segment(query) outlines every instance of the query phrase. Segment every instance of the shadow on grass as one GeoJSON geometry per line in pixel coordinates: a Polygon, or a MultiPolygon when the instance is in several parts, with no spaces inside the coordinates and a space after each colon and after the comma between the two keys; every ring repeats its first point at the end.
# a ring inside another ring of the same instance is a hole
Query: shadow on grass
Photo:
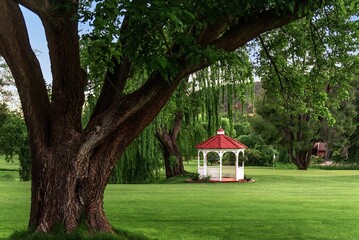
{"type": "Polygon", "coordinates": [[[152,239],[143,234],[139,233],[115,229],[115,234],[104,233],[100,233],[90,234],[84,227],[80,227],[73,232],[69,234],[66,233],[62,230],[55,230],[55,232],[50,234],[41,233],[37,233],[32,231],[19,231],[15,232],[9,237],[3,240],[148,240],[152,239]]]}
{"type": "Polygon", "coordinates": [[[186,183],[186,179],[192,178],[191,177],[194,173],[187,172],[187,173],[181,176],[174,177],[162,179],[155,182],[153,183],[158,184],[177,184],[186,183]]]}

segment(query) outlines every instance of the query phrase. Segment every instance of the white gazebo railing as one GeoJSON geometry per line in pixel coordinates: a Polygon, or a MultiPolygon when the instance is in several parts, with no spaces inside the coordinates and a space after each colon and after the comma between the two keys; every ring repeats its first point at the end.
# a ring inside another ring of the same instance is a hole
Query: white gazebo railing
{"type": "MultiPolygon", "coordinates": [[[[237,179],[235,180],[244,179],[244,166],[241,166],[237,167],[237,172],[235,166],[222,166],[222,177],[233,178],[237,179]]],[[[211,166],[203,167],[205,166],[201,166],[199,167],[198,168],[198,173],[203,177],[207,176],[211,176],[211,179],[216,180],[220,180],[220,166],[211,166]]]]}

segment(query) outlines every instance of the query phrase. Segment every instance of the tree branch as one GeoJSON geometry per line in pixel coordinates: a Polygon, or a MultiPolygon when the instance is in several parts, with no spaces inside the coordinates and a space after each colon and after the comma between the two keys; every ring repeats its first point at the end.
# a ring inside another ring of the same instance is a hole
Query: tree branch
{"type": "Polygon", "coordinates": [[[243,20],[234,25],[219,38],[211,42],[210,44],[230,52],[246,44],[247,42],[265,32],[277,28],[297,19],[301,18],[297,12],[291,13],[286,15],[278,16],[278,14],[271,10],[269,10],[259,14],[251,19],[247,20],[243,20]]]}
{"type": "Polygon", "coordinates": [[[53,127],[57,126],[57,129],[61,131],[58,135],[64,136],[67,134],[62,134],[65,129],[80,132],[82,131],[81,117],[82,113],[82,106],[84,102],[84,91],[86,75],[80,66],[79,40],[78,33],[78,23],[73,18],[77,13],[77,4],[71,4],[71,8],[66,10],[60,9],[52,5],[51,17],[40,17],[44,26],[46,36],[48,44],[51,64],[51,69],[53,78],[52,101],[53,127]],[[54,117],[56,116],[62,116],[62,118],[54,117]]]}
{"type": "Polygon", "coordinates": [[[285,77],[279,70],[277,66],[276,62],[271,55],[262,37],[260,36],[258,36],[258,40],[259,39],[262,46],[267,56],[267,57],[273,66],[274,69],[278,78],[282,91],[284,91],[284,86],[281,77],[282,75],[285,79],[285,77]]]}
{"type": "MultiPolygon", "coordinates": [[[[104,111],[112,104],[116,97],[121,94],[124,88],[131,71],[132,64],[128,57],[122,57],[120,60],[115,57],[112,57],[111,62],[113,66],[112,70],[108,69],[105,75],[104,83],[98,100],[91,116],[91,120],[96,116],[104,111]]],[[[122,36],[124,36],[123,32],[127,29],[128,25],[128,16],[125,16],[124,20],[123,20],[120,32],[121,39],[118,44],[119,47],[122,48],[126,45],[126,39],[122,36]]]]}
{"type": "Polygon", "coordinates": [[[49,14],[50,6],[50,2],[49,4],[48,0],[12,0],[12,1],[21,5],[35,13],[39,15],[44,15],[49,14]]]}
{"type": "Polygon", "coordinates": [[[113,103],[117,96],[121,95],[122,92],[131,70],[131,64],[128,58],[125,58],[119,63],[117,59],[113,56],[112,61],[114,65],[114,72],[107,71],[102,89],[100,95],[93,112],[90,119],[92,119],[104,111],[113,103]]]}
{"type": "Polygon", "coordinates": [[[225,31],[226,27],[227,27],[230,25],[230,21],[234,18],[226,17],[221,17],[213,24],[209,26],[197,37],[197,41],[201,46],[205,47],[211,42],[219,38],[225,31]]]}
{"type": "Polygon", "coordinates": [[[9,66],[15,81],[21,101],[25,119],[27,123],[29,134],[34,136],[38,136],[38,143],[44,145],[48,143],[48,137],[50,105],[45,84],[39,63],[34,53],[31,48],[26,29],[25,22],[20,9],[17,4],[9,0],[2,0],[0,3],[0,52],[9,66]]]}

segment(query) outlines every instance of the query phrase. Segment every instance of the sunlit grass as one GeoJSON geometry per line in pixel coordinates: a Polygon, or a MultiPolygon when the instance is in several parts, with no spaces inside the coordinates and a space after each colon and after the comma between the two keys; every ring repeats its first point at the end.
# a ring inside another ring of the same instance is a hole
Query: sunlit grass
{"type": "MultiPolygon", "coordinates": [[[[307,171],[267,168],[245,167],[245,174],[257,181],[253,183],[179,183],[184,181],[185,177],[177,181],[163,182],[168,184],[146,184],[108,185],[105,196],[105,211],[110,221],[116,228],[138,233],[157,239],[309,239],[359,239],[359,170],[348,170],[344,171],[311,169],[307,171]]],[[[30,183],[15,181],[0,181],[0,238],[8,236],[15,230],[25,229],[27,224],[30,204],[30,183]]],[[[196,161],[186,164],[186,170],[193,172],[197,168],[196,161]]]]}

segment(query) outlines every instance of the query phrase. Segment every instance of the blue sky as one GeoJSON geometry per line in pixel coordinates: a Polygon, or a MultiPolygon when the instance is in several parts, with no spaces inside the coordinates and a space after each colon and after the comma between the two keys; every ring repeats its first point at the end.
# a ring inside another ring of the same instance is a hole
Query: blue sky
{"type": "Polygon", "coordinates": [[[42,24],[39,18],[34,14],[28,10],[24,8],[21,8],[23,12],[25,19],[32,48],[37,51],[37,56],[40,62],[44,77],[46,81],[46,82],[50,83],[52,81],[49,56],[45,34],[42,24]]]}

